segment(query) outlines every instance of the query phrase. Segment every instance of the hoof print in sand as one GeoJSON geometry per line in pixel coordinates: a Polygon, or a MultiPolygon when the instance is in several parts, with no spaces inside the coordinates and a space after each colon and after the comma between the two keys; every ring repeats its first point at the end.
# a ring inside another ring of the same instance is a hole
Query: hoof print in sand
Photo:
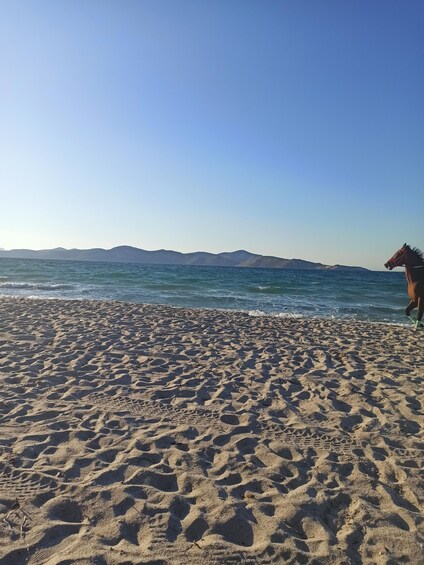
{"type": "Polygon", "coordinates": [[[223,431],[228,429],[228,425],[219,420],[219,416],[211,411],[202,408],[190,410],[190,409],[173,407],[157,400],[147,400],[117,395],[113,396],[103,393],[94,393],[85,397],[85,400],[113,412],[127,412],[132,416],[143,419],[163,419],[185,425],[207,428],[211,427],[219,431],[223,431]]]}
{"type": "Polygon", "coordinates": [[[150,519],[149,524],[150,538],[149,551],[153,555],[165,558],[167,564],[178,565],[184,565],[188,563],[204,563],[210,565],[219,565],[223,564],[234,565],[238,564],[249,565],[267,565],[271,563],[268,559],[259,558],[255,555],[251,555],[246,551],[236,551],[232,550],[231,545],[215,543],[204,545],[204,540],[194,541],[185,543],[183,548],[178,548],[172,543],[173,537],[172,524],[167,513],[158,513],[150,519]]]}
{"type": "Polygon", "coordinates": [[[409,474],[424,475],[424,444],[415,442],[415,445],[407,445],[406,440],[399,435],[394,436],[380,436],[384,441],[384,447],[375,448],[379,453],[380,457],[383,459],[391,458],[396,465],[401,468],[409,474]]]}

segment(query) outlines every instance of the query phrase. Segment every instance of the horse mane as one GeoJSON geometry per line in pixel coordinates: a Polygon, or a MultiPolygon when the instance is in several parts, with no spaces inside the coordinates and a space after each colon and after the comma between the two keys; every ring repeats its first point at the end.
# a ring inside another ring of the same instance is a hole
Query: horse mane
{"type": "Polygon", "coordinates": [[[424,253],[420,249],[416,247],[412,247],[412,248],[408,246],[412,253],[414,253],[414,254],[419,261],[424,264],[424,253]]]}

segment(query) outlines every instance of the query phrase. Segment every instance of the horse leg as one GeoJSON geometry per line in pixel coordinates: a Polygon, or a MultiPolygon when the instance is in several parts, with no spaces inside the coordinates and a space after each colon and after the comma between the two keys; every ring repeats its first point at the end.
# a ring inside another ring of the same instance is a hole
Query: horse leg
{"type": "Polygon", "coordinates": [[[417,328],[419,327],[423,327],[423,325],[421,322],[423,316],[424,310],[424,298],[422,297],[421,296],[418,300],[418,305],[417,324],[417,328]]]}
{"type": "Polygon", "coordinates": [[[405,312],[406,316],[412,320],[410,317],[410,315],[411,311],[417,307],[417,303],[413,300],[411,300],[409,304],[405,310],[405,312]]]}

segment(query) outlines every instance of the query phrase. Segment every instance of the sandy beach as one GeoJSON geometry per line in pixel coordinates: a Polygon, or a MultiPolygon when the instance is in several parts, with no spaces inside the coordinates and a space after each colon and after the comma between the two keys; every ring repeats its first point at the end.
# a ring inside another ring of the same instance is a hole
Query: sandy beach
{"type": "Polygon", "coordinates": [[[402,326],[326,320],[256,317],[241,313],[119,303],[1,298],[0,304],[0,563],[13,565],[194,564],[419,564],[424,562],[424,447],[423,428],[424,334],[402,326]]]}

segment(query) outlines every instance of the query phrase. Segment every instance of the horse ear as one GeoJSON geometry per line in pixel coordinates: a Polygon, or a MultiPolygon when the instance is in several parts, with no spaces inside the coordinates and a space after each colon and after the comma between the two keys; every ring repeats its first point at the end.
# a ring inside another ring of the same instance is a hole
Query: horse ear
{"type": "Polygon", "coordinates": [[[408,246],[407,243],[404,243],[403,248],[404,246],[404,248],[408,246]]]}

